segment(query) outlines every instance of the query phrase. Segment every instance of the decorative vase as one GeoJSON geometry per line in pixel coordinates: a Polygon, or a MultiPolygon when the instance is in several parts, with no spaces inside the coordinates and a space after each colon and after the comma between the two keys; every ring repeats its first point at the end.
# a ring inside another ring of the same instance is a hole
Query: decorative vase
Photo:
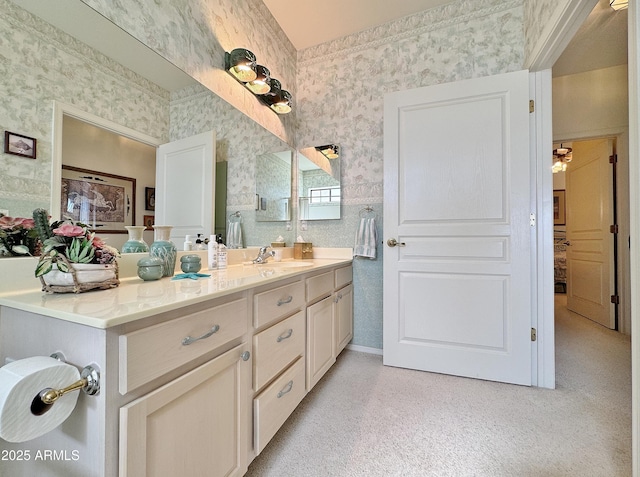
{"type": "Polygon", "coordinates": [[[143,237],[143,233],[147,226],[125,226],[128,232],[129,236],[128,240],[125,243],[122,248],[121,253],[144,253],[149,251],[149,247],[144,241],[143,237]]]}
{"type": "Polygon", "coordinates": [[[154,225],[154,242],[151,244],[149,252],[150,256],[162,259],[163,263],[163,276],[170,277],[174,275],[177,252],[176,246],[170,240],[170,234],[173,227],[171,226],[162,226],[154,225]]]}

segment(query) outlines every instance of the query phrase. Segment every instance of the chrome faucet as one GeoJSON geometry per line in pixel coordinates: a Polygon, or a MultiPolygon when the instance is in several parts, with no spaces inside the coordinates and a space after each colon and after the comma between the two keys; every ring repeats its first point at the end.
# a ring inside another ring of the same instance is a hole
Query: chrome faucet
{"type": "Polygon", "coordinates": [[[258,264],[262,264],[267,262],[269,258],[274,256],[276,252],[272,250],[268,252],[267,253],[267,249],[270,247],[268,246],[264,246],[260,248],[258,256],[253,260],[253,263],[258,264]]]}

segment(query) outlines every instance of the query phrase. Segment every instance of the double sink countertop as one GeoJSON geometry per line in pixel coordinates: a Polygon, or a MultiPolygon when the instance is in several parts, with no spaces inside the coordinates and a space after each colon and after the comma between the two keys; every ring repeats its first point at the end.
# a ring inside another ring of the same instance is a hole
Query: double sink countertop
{"type": "MultiPolygon", "coordinates": [[[[39,279],[34,278],[35,261],[31,262],[30,258],[0,259],[0,268],[13,268],[15,273],[2,273],[3,277],[0,282],[0,305],[102,329],[108,328],[252,288],[301,274],[350,263],[352,259],[352,249],[314,249],[314,259],[292,260],[292,253],[285,253],[285,258],[281,262],[270,261],[264,264],[254,264],[244,259],[251,253],[244,248],[229,256],[230,265],[225,269],[209,270],[205,267],[198,273],[211,275],[194,280],[189,278],[172,280],[171,276],[153,281],[144,281],[137,277],[137,260],[148,254],[125,254],[119,260],[120,286],[111,289],[91,291],[77,294],[71,293],[48,294],[41,290],[39,279]],[[9,281],[13,277],[14,283],[17,275],[17,284],[22,284],[19,289],[10,286],[9,281]],[[25,273],[23,265],[27,265],[27,274],[30,279],[19,277],[25,273]]],[[[176,275],[181,274],[179,256],[193,252],[179,252],[176,275]]],[[[206,264],[206,251],[202,261],[206,264]]]]}

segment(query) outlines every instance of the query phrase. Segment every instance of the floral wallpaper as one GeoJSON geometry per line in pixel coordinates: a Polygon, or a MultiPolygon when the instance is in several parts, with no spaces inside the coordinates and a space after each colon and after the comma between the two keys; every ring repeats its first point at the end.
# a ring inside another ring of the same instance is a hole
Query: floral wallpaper
{"type": "Polygon", "coordinates": [[[37,155],[36,160],[0,153],[0,209],[8,209],[11,216],[29,216],[35,207],[50,208],[53,102],[57,100],[164,140],[168,140],[169,96],[167,92],[94,50],[18,7],[8,0],[0,0],[0,44],[4,45],[0,59],[0,130],[6,130],[37,139],[37,155]]]}
{"type": "Polygon", "coordinates": [[[288,143],[293,145],[295,113],[281,116],[275,114],[257,100],[246,88],[242,88],[224,69],[224,53],[240,47],[249,49],[255,54],[259,62],[270,69],[272,76],[280,80],[284,88],[292,93],[295,104],[296,93],[296,51],[261,0],[137,0],[133,1],[113,0],[82,0],[87,4],[193,77],[222,98],[288,143]]]}
{"type": "Polygon", "coordinates": [[[559,17],[560,12],[564,10],[568,4],[579,0],[524,0],[524,17],[525,49],[525,59],[529,60],[536,48],[538,42],[543,36],[543,30],[552,24],[554,19],[559,17]]]}

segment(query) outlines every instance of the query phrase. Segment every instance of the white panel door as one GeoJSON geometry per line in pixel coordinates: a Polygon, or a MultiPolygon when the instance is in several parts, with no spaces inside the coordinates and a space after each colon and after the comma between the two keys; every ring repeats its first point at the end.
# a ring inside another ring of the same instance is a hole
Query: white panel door
{"type": "Polygon", "coordinates": [[[613,213],[613,186],[612,167],[608,159],[612,152],[612,141],[608,139],[589,140],[572,143],[572,162],[568,165],[566,174],[567,262],[567,308],[611,329],[615,329],[615,305],[611,303],[611,297],[614,293],[614,265],[613,236],[610,232],[610,225],[614,224],[613,213]]]}
{"type": "Polygon", "coordinates": [[[200,233],[207,237],[214,232],[215,168],[215,131],[211,131],[162,145],[157,149],[156,166],[156,191],[155,224],[173,226],[171,237],[177,247],[181,249],[185,236],[200,233]]]}
{"type": "Polygon", "coordinates": [[[421,370],[527,385],[531,384],[532,263],[531,188],[529,150],[529,72],[522,71],[393,93],[385,96],[384,168],[385,172],[384,223],[384,364],[421,370]]]}

